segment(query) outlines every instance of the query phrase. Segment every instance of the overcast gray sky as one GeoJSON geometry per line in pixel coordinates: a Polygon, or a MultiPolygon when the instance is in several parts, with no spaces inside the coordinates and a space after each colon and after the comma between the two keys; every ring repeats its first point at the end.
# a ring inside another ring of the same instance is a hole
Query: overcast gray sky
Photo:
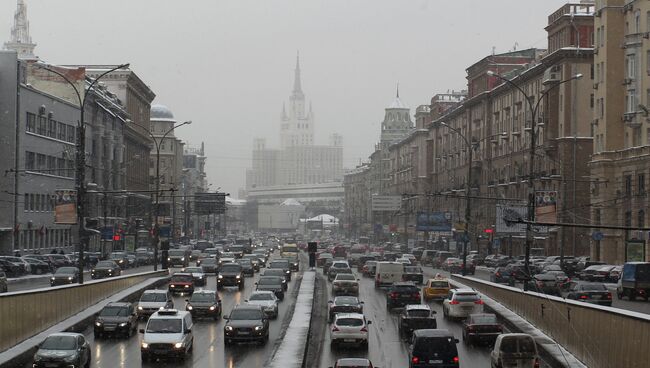
{"type": "MultiPolygon", "coordinates": [[[[193,125],[179,129],[177,135],[194,146],[206,142],[208,179],[215,189],[220,186],[235,196],[244,183],[245,169],[249,168],[253,137],[267,137],[271,145],[278,145],[280,108],[291,92],[296,51],[300,49],[303,87],[308,100],[312,101],[316,119],[316,143],[326,143],[328,135],[336,131],[344,136],[345,167],[351,168],[370,154],[379,136],[379,127],[386,107],[394,96],[396,83],[400,82],[400,97],[412,108],[428,103],[434,93],[465,89],[465,68],[490,53],[493,47],[500,52],[531,47],[546,48],[545,27],[548,15],[567,0],[230,0],[26,0],[33,41],[37,43],[36,54],[48,62],[58,64],[101,64],[130,62],[133,69],[157,94],[156,103],[167,105],[179,121],[193,120],[193,125]]],[[[8,40],[16,5],[16,0],[0,0],[0,40],[8,40]]]]}

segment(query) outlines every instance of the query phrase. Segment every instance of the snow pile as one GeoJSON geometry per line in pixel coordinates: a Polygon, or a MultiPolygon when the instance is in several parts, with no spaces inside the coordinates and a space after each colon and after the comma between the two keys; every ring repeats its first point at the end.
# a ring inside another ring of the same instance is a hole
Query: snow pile
{"type": "Polygon", "coordinates": [[[277,350],[270,363],[269,368],[301,368],[308,339],[311,318],[312,306],[315,288],[315,271],[307,271],[303,275],[292,319],[288,327],[283,340],[277,350]]]}

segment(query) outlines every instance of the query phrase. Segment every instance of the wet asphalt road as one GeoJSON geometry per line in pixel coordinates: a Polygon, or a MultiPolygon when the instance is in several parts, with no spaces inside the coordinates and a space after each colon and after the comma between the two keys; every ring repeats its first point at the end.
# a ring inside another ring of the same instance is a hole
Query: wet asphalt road
{"type": "MultiPolygon", "coordinates": [[[[95,368],[140,367],[212,367],[226,368],[239,367],[248,368],[263,367],[273,350],[274,345],[280,334],[284,318],[295,302],[295,296],[292,292],[300,276],[300,273],[294,273],[284,300],[279,304],[279,318],[270,321],[270,339],[265,345],[253,344],[234,344],[224,348],[223,331],[225,322],[222,318],[217,321],[210,319],[195,319],[193,329],[195,346],[193,351],[184,362],[173,359],[154,361],[142,364],[140,354],[140,343],[142,339],[142,334],[137,334],[128,339],[112,337],[110,338],[94,339],[92,325],[83,332],[91,345],[92,362],[91,367],[95,368]]],[[[219,292],[222,303],[224,315],[228,314],[235,305],[243,302],[255,288],[254,282],[260,277],[258,272],[253,278],[247,277],[245,281],[245,289],[241,292],[236,288],[225,288],[219,292]]],[[[174,295],[174,307],[184,310],[186,295],[174,295]]],[[[216,275],[209,275],[208,284],[203,289],[216,290],[216,275]]],[[[140,321],[139,328],[145,328],[145,321],[140,321]]]]}
{"type": "MultiPolygon", "coordinates": [[[[385,368],[401,368],[408,367],[409,359],[407,349],[409,343],[400,340],[398,333],[398,320],[401,309],[396,309],[388,314],[386,307],[386,291],[375,289],[373,279],[361,276],[354,268],[355,273],[360,280],[360,300],[364,302],[364,316],[373,323],[369,326],[369,346],[368,351],[354,348],[341,348],[331,349],[329,341],[329,328],[327,328],[322,344],[321,356],[318,367],[325,368],[333,366],[338,358],[361,357],[370,359],[374,366],[385,368]]],[[[439,301],[428,303],[437,314],[437,322],[438,328],[447,329],[455,335],[460,341],[457,345],[461,367],[489,367],[489,356],[491,348],[486,346],[482,347],[470,347],[462,342],[462,322],[443,319],[442,305],[439,301]]],[[[431,267],[425,267],[425,279],[434,275],[431,267]]],[[[334,299],[331,295],[331,282],[327,282],[329,300],[334,299]]]]}

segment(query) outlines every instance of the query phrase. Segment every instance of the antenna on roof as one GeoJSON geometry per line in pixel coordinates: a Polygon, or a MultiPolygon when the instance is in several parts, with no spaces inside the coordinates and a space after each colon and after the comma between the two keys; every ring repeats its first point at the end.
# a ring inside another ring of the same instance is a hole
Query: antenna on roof
{"type": "Polygon", "coordinates": [[[496,55],[495,54],[496,47],[494,45],[492,48],[492,56],[496,55]]]}

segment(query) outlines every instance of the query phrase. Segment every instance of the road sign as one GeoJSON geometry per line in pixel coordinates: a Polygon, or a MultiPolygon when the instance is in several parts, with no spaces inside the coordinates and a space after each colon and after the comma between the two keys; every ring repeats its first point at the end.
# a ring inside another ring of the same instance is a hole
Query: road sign
{"type": "Polygon", "coordinates": [[[114,234],[113,227],[103,227],[101,230],[101,239],[104,240],[112,240],[114,234]]]}
{"type": "Polygon", "coordinates": [[[402,196],[388,196],[372,195],[372,211],[392,211],[392,212],[400,210],[402,202],[402,196]]]}
{"type": "Polygon", "coordinates": [[[604,234],[602,232],[598,231],[592,233],[592,239],[596,241],[600,241],[603,240],[604,236],[604,234]]]}

